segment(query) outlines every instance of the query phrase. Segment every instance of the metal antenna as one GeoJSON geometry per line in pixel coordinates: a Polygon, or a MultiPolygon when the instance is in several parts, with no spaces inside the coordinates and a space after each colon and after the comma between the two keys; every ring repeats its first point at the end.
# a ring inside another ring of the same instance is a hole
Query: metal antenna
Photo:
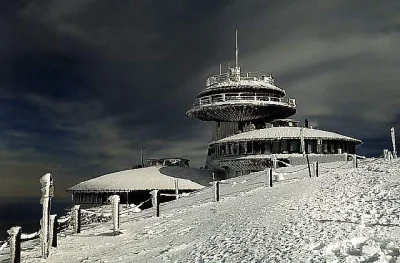
{"type": "Polygon", "coordinates": [[[219,73],[221,76],[222,72],[222,64],[220,62],[219,67],[219,73]]]}
{"type": "Polygon", "coordinates": [[[236,68],[238,68],[238,30],[236,30],[235,40],[236,44],[236,68]]]}

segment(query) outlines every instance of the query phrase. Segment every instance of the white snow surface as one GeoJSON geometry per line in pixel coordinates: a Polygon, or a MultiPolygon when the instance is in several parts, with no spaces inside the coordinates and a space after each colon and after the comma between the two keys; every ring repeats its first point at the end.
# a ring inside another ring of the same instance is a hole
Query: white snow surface
{"type": "Polygon", "coordinates": [[[94,191],[109,190],[121,191],[128,190],[142,190],[163,189],[174,190],[175,186],[174,179],[178,179],[178,185],[180,190],[197,190],[207,186],[212,179],[212,172],[208,170],[176,166],[153,166],[137,169],[132,169],[111,173],[82,182],[68,189],[67,191],[83,191],[90,190],[94,191]]]}
{"type": "Polygon", "coordinates": [[[357,139],[332,132],[315,129],[306,128],[300,127],[273,127],[269,128],[259,129],[256,130],[245,132],[224,138],[212,143],[219,143],[239,141],[254,140],[277,139],[298,139],[301,137],[300,130],[303,129],[304,139],[337,139],[356,142],[361,144],[361,141],[357,139]]]}
{"type": "Polygon", "coordinates": [[[217,203],[213,202],[213,188],[209,187],[189,196],[161,205],[161,217],[155,218],[151,209],[144,210],[139,213],[122,213],[121,218],[120,235],[112,235],[112,222],[106,222],[84,225],[80,234],[61,235],[58,247],[51,249],[49,258],[45,261],[41,259],[39,246],[23,243],[22,254],[22,262],[203,262],[399,262],[400,234],[400,159],[390,162],[379,159],[360,161],[360,168],[349,168],[340,163],[328,164],[320,168],[320,177],[308,178],[308,170],[303,167],[288,167],[276,171],[282,181],[274,182],[274,187],[265,186],[266,176],[265,172],[260,172],[227,180],[221,183],[221,201],[217,203]]]}

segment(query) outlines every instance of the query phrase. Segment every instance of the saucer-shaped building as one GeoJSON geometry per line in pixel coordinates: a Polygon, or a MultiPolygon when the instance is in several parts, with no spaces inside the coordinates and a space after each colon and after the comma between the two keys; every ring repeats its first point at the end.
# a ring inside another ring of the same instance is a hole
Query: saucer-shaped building
{"type": "Polygon", "coordinates": [[[355,153],[355,147],[362,142],[356,139],[331,132],[314,129],[310,127],[300,127],[297,121],[288,118],[296,114],[296,102],[294,98],[287,97],[285,90],[277,86],[271,74],[260,72],[241,72],[238,62],[238,55],[237,32],[236,33],[236,66],[223,73],[220,69],[220,74],[207,78],[205,89],[199,92],[192,106],[187,112],[188,116],[204,121],[211,121],[215,123],[212,134],[212,140],[209,146],[205,167],[221,173],[228,177],[232,177],[263,170],[267,167],[271,167],[273,158],[279,160],[280,165],[297,165],[306,163],[305,153],[310,161],[329,162],[347,160],[347,155],[355,153]]]}

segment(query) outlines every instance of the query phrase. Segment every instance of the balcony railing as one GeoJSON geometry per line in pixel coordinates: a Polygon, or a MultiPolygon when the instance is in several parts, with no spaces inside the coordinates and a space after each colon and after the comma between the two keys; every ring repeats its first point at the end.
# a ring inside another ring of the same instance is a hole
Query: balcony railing
{"type": "Polygon", "coordinates": [[[279,98],[271,96],[268,96],[264,94],[259,94],[255,93],[254,95],[244,95],[241,93],[222,93],[220,94],[210,95],[201,97],[196,99],[193,104],[193,107],[199,107],[212,105],[217,104],[223,104],[226,102],[256,102],[264,104],[277,104],[295,108],[296,104],[295,99],[291,98],[279,98]]]}
{"type": "Polygon", "coordinates": [[[260,81],[265,82],[272,85],[275,85],[274,80],[274,79],[271,74],[269,74],[262,72],[248,72],[246,73],[241,73],[237,75],[228,73],[222,73],[222,74],[209,77],[206,81],[206,84],[207,88],[211,88],[217,84],[229,81],[237,81],[241,80],[256,81],[260,81]]]}

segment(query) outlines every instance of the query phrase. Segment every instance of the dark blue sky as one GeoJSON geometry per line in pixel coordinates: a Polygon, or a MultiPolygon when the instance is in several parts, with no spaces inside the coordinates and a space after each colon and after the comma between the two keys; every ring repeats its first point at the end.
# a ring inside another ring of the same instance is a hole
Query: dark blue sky
{"type": "Polygon", "coordinates": [[[203,88],[206,77],[217,73],[220,61],[226,66],[234,57],[234,29],[239,29],[240,63],[244,71],[262,70],[274,74],[277,84],[286,90],[288,95],[297,99],[298,113],[295,117],[301,120],[307,118],[321,129],[330,130],[364,140],[359,152],[376,156],[390,146],[389,128],[400,123],[400,75],[398,70],[400,65],[400,2],[396,0],[377,1],[367,0],[298,1],[228,0],[157,0],[108,1],[98,0],[44,0],[40,1],[0,1],[0,101],[1,105],[0,118],[0,196],[40,196],[39,179],[46,172],[53,172],[58,195],[63,193],[64,189],[82,180],[113,171],[125,169],[140,161],[140,144],[144,144],[146,157],[179,156],[190,158],[194,167],[203,166],[211,131],[209,124],[191,119],[185,115],[197,93],[203,88]]]}

